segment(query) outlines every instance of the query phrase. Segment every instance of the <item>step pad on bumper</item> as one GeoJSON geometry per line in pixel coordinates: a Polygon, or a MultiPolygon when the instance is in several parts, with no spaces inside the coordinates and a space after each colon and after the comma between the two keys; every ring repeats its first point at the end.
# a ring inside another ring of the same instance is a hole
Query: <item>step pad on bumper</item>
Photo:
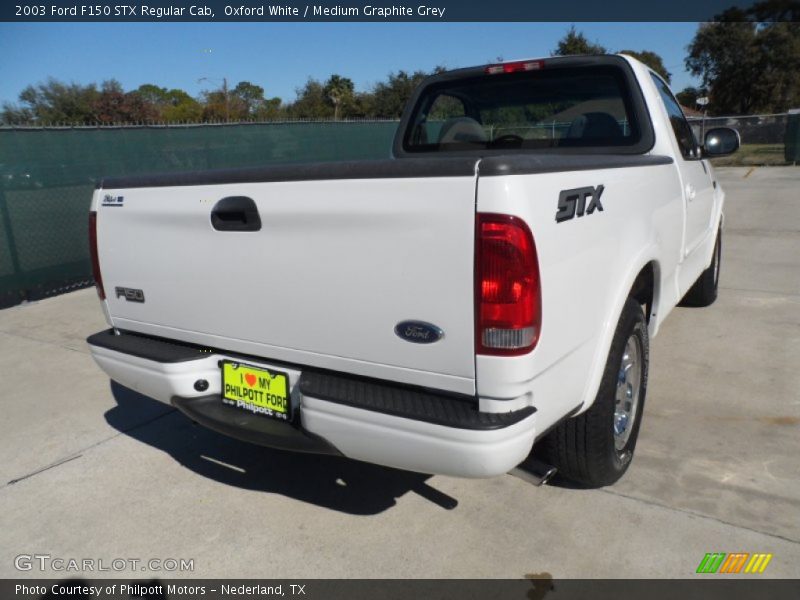
{"type": "Polygon", "coordinates": [[[477,410],[477,400],[473,397],[457,397],[348,376],[315,371],[303,371],[299,382],[301,394],[358,408],[460,429],[487,430],[504,428],[523,420],[536,411],[532,406],[517,411],[504,413],[486,413],[477,410]]]}
{"type": "MultiPolygon", "coordinates": [[[[535,407],[526,407],[512,412],[498,413],[479,412],[477,397],[429,390],[423,388],[326,371],[300,366],[291,366],[301,372],[298,385],[302,395],[351,407],[458,429],[478,431],[489,431],[503,429],[522,421],[535,413],[535,407]]],[[[134,333],[122,332],[118,335],[110,329],[91,335],[86,341],[90,345],[164,364],[172,364],[204,359],[216,355],[243,361],[276,363],[268,358],[242,356],[222,350],[202,347],[192,344],[134,333]]],[[[206,408],[207,399],[194,406],[206,408]]],[[[193,407],[181,406],[185,413],[193,407]]],[[[173,405],[179,403],[173,397],[173,405]]]]}
{"type": "Polygon", "coordinates": [[[176,341],[172,341],[127,332],[116,335],[113,329],[108,329],[89,336],[86,341],[90,346],[96,346],[161,363],[175,363],[195,360],[207,357],[213,350],[176,341]]]}

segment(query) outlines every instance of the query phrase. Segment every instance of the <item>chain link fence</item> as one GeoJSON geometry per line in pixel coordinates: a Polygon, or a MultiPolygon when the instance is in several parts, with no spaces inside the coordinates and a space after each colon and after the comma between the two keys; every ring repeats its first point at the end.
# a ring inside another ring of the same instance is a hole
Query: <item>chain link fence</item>
{"type": "Polygon", "coordinates": [[[92,284],[87,235],[89,205],[95,184],[101,177],[172,171],[243,167],[285,162],[371,159],[388,157],[397,123],[393,121],[361,121],[357,122],[302,122],[175,126],[0,128],[0,308],[30,300],[35,300],[92,284]]]}
{"type": "Polygon", "coordinates": [[[722,117],[692,118],[688,119],[693,128],[698,139],[702,140],[703,132],[715,127],[730,127],[739,131],[743,144],[784,144],[788,118],[787,113],[779,114],[722,117]]]}
{"type": "Polygon", "coordinates": [[[739,116],[707,117],[693,117],[688,119],[698,140],[702,140],[706,131],[715,127],[730,127],[739,131],[742,143],[742,150],[735,160],[744,161],[744,164],[758,164],[762,161],[766,164],[800,163],[800,110],[792,110],[787,113],[739,116]]]}

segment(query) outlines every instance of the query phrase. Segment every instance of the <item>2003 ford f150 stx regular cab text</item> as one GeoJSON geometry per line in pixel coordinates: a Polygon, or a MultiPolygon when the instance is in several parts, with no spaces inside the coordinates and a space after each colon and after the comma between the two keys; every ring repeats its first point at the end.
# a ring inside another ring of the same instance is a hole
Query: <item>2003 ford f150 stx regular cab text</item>
{"type": "Polygon", "coordinates": [[[648,374],[648,342],[676,304],[709,305],[716,298],[721,246],[723,193],[706,158],[736,151],[739,135],[731,129],[710,129],[700,146],[666,83],[643,64],[624,56],[546,58],[462,69],[431,76],[414,92],[400,122],[390,159],[370,161],[282,165],[254,168],[104,179],[93,197],[90,228],[94,275],[110,329],[88,339],[94,359],[114,381],[178,408],[196,422],[236,438],[283,449],[334,454],[414,471],[470,477],[492,476],[510,471],[533,451],[538,460],[584,486],[614,483],[630,464],[642,418],[648,374]]]}

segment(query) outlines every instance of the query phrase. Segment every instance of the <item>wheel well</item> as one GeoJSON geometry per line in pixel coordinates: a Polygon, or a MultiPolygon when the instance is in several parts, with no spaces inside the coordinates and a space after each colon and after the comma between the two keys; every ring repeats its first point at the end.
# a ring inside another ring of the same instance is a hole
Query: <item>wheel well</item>
{"type": "Polygon", "coordinates": [[[653,311],[653,304],[655,296],[655,276],[656,266],[652,261],[643,267],[637,276],[631,289],[630,296],[636,300],[639,304],[645,307],[645,314],[648,325],[653,311]]]}

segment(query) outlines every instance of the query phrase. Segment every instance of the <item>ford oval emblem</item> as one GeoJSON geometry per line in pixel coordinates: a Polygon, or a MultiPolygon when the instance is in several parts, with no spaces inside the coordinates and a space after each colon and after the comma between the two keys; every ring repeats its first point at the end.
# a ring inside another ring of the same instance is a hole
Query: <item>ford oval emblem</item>
{"type": "Polygon", "coordinates": [[[394,330],[397,336],[406,341],[421,344],[428,344],[436,342],[444,336],[444,332],[438,327],[432,324],[420,321],[411,320],[401,322],[396,325],[394,330]]]}

